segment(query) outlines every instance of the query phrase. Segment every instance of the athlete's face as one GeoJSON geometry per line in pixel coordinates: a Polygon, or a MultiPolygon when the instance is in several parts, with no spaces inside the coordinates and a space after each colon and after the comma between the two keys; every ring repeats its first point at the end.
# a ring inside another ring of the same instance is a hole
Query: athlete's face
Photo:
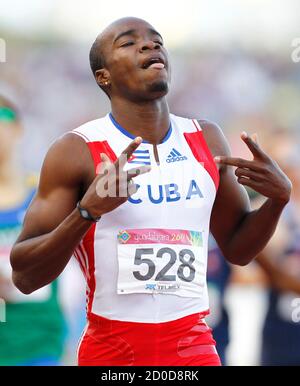
{"type": "Polygon", "coordinates": [[[142,20],[130,18],[115,24],[107,34],[104,39],[104,55],[106,60],[105,69],[100,71],[97,78],[98,83],[105,78],[109,83],[109,92],[112,97],[116,95],[130,99],[139,100],[149,100],[158,98],[166,95],[169,89],[170,77],[170,71],[168,57],[161,35],[150,25],[146,22],[142,20]]]}

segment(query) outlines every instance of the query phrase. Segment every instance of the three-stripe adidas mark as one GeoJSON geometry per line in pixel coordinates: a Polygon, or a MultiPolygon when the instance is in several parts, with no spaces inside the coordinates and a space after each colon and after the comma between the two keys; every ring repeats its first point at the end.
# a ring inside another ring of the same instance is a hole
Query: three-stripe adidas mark
{"type": "Polygon", "coordinates": [[[183,161],[187,160],[187,157],[185,156],[181,156],[183,155],[179,152],[174,148],[173,148],[169,155],[167,159],[167,163],[171,163],[183,161]]]}

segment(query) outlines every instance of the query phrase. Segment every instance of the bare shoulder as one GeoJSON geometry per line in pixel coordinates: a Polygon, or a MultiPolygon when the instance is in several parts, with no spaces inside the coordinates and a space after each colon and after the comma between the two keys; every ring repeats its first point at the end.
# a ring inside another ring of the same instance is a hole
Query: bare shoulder
{"type": "Polygon", "coordinates": [[[87,188],[88,179],[94,179],[94,171],[93,162],[88,147],[83,139],[75,134],[71,133],[67,133],[55,141],[50,147],[45,157],[41,171],[37,192],[28,209],[25,218],[22,231],[18,239],[18,242],[50,232],[58,226],[74,209],[77,203],[81,198],[87,188]]]}
{"type": "Polygon", "coordinates": [[[60,137],[50,146],[43,163],[40,180],[40,193],[43,193],[43,187],[47,190],[51,189],[52,184],[72,187],[82,185],[88,184],[89,180],[93,179],[94,175],[94,170],[92,158],[88,147],[83,139],[74,133],[67,133],[60,137]]]}
{"type": "Polygon", "coordinates": [[[231,152],[228,142],[222,130],[216,123],[206,120],[198,120],[203,132],[204,137],[211,152],[213,156],[230,156],[231,152]]]}

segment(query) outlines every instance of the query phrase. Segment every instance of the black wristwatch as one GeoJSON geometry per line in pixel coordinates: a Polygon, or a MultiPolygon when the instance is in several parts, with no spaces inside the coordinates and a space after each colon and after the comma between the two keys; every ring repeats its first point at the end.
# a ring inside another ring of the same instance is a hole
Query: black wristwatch
{"type": "Polygon", "coordinates": [[[94,222],[99,222],[101,218],[101,216],[99,217],[93,217],[89,212],[89,211],[81,207],[80,202],[78,202],[77,205],[77,209],[78,209],[81,216],[83,218],[86,220],[88,220],[94,222]]]}

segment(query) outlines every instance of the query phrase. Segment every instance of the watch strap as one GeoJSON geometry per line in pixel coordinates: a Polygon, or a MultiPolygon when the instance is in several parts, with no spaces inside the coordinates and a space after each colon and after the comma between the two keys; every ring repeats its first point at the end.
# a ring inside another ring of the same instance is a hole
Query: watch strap
{"type": "Polygon", "coordinates": [[[87,209],[82,208],[79,201],[77,204],[77,209],[78,209],[81,216],[83,218],[90,221],[95,222],[99,222],[99,221],[101,218],[101,216],[97,217],[92,216],[87,209]]]}

